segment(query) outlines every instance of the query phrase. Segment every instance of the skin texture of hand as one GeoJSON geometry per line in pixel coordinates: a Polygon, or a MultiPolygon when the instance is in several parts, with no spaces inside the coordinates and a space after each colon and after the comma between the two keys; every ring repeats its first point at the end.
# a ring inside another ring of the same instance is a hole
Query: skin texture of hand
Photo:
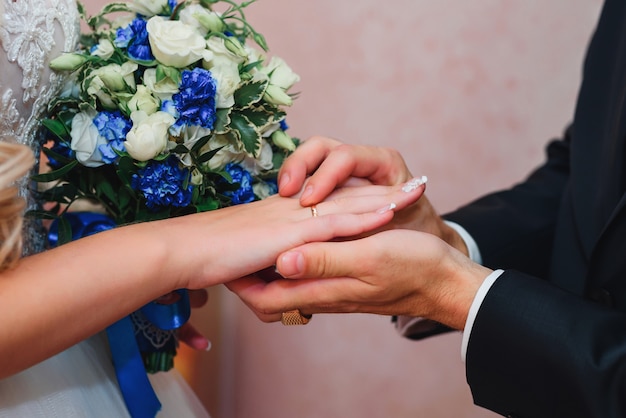
{"type": "MultiPolygon", "coordinates": [[[[405,193],[400,185],[394,187],[374,186],[342,189],[335,194],[335,198],[317,205],[318,216],[313,218],[311,208],[303,208],[297,199],[275,196],[253,203],[175,218],[124,226],[83,238],[42,253],[23,258],[13,267],[0,273],[0,315],[3,319],[0,329],[0,378],[8,376],[34,364],[94,334],[149,302],[178,289],[201,289],[251,274],[275,264],[279,254],[292,248],[311,242],[355,235],[383,226],[393,218],[394,210],[400,210],[415,202],[423,192],[423,187],[405,193]],[[46,344],[40,344],[42,338],[46,338],[46,344]]],[[[183,338],[196,345],[198,334],[190,328],[183,331],[183,338]]]]}
{"type": "Polygon", "coordinates": [[[464,328],[469,309],[480,284],[491,271],[473,262],[440,239],[430,234],[403,230],[390,230],[352,241],[312,243],[290,250],[279,257],[277,264],[278,272],[286,278],[267,283],[257,277],[247,277],[227,284],[257,315],[262,320],[268,322],[280,320],[280,313],[297,308],[304,314],[327,313],[367,313],[389,315],[419,316],[435,320],[456,329],[464,328]]]}
{"type": "MultiPolygon", "coordinates": [[[[365,183],[390,186],[405,182],[413,177],[401,155],[394,149],[370,146],[345,144],[330,138],[317,136],[304,141],[284,163],[279,174],[279,193],[283,196],[293,196],[303,190],[299,196],[302,206],[308,206],[321,202],[337,188],[347,184],[352,185],[365,183]]],[[[392,222],[384,227],[388,229],[408,229],[430,233],[439,237],[460,251],[467,255],[468,251],[463,241],[456,231],[446,225],[426,197],[422,196],[419,201],[397,214],[392,222]]]]}

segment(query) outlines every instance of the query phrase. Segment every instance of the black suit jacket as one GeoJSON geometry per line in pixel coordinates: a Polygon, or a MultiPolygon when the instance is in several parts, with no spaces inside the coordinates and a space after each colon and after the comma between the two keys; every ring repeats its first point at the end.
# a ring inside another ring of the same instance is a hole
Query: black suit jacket
{"type": "Polygon", "coordinates": [[[525,181],[511,189],[484,197],[445,217],[464,226],[477,241],[486,266],[505,269],[504,273],[489,291],[479,311],[470,336],[467,355],[467,378],[476,403],[504,415],[535,418],[626,417],[626,163],[626,0],[607,0],[588,50],[575,115],[563,138],[552,142],[547,149],[547,161],[525,181]]]}

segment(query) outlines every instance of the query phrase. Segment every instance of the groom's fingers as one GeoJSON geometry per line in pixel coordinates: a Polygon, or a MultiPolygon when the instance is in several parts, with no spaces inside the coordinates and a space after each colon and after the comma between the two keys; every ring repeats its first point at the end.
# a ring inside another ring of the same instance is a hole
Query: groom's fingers
{"type": "Polygon", "coordinates": [[[299,192],[302,188],[308,175],[314,172],[329,154],[333,148],[341,143],[336,140],[324,137],[313,137],[303,142],[284,162],[280,170],[278,178],[279,192],[281,196],[292,196],[299,192]]]}
{"type": "Polygon", "coordinates": [[[364,240],[350,240],[352,241],[310,243],[288,251],[280,255],[277,261],[277,270],[284,278],[311,278],[360,277],[363,271],[368,271],[370,261],[367,256],[368,252],[364,240]]]}

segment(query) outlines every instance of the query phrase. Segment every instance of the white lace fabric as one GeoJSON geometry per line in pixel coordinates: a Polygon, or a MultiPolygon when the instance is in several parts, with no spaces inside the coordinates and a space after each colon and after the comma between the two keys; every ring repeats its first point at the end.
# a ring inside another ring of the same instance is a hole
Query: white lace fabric
{"type": "MultiPolygon", "coordinates": [[[[74,0],[0,0],[0,111],[0,140],[15,141],[27,145],[38,155],[40,118],[49,102],[63,85],[64,77],[51,71],[49,67],[50,59],[65,51],[72,51],[77,43],[79,34],[79,17],[74,0]]],[[[24,254],[31,254],[43,250],[45,241],[43,231],[38,222],[27,220],[25,227],[24,254]]],[[[21,195],[25,197],[27,202],[27,209],[38,209],[38,204],[31,190],[32,184],[25,178],[19,185],[21,195]]]]}
{"type": "MultiPolygon", "coordinates": [[[[40,122],[47,105],[63,86],[66,78],[49,70],[50,60],[63,52],[74,50],[80,32],[78,11],[74,0],[0,0],[0,140],[22,143],[31,148],[37,157],[40,149],[40,122]]],[[[125,417],[127,413],[114,375],[105,335],[99,334],[59,354],[16,375],[0,380],[0,417],[125,417]]],[[[207,412],[181,376],[175,371],[149,376],[163,407],[159,416],[209,417],[207,412]]],[[[45,233],[37,222],[26,220],[24,232],[24,255],[36,253],[44,249],[45,233]]],[[[28,209],[39,208],[32,184],[26,178],[18,184],[21,195],[25,197],[28,209]]],[[[162,339],[157,335],[149,335],[156,340],[162,339]]],[[[77,313],[77,321],[83,313],[77,313]]]]}

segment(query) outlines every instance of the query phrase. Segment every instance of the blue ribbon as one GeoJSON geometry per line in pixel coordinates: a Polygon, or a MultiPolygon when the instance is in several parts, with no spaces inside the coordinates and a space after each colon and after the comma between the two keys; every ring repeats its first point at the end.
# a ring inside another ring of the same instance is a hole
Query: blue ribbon
{"type": "MultiPolygon", "coordinates": [[[[149,381],[137,339],[140,338],[141,345],[145,347],[147,342],[142,336],[136,335],[130,315],[106,328],[118,383],[128,410],[132,418],[153,418],[161,408],[161,404],[156,395],[149,381]]],[[[175,291],[178,297],[173,303],[165,304],[158,301],[153,301],[139,309],[143,316],[155,326],[163,330],[174,330],[186,323],[190,316],[191,311],[187,289],[180,289],[175,291]]],[[[72,228],[72,241],[99,232],[114,228],[116,224],[109,216],[88,212],[74,212],[63,215],[72,228]]],[[[49,232],[49,242],[53,247],[58,245],[58,224],[55,220],[51,225],[49,232]]]]}

